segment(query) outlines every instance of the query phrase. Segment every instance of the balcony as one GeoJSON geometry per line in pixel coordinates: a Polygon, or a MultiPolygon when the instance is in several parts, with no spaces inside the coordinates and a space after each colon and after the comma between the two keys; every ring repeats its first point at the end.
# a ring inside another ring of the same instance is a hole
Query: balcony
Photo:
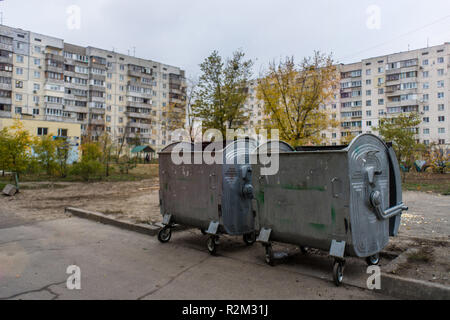
{"type": "Polygon", "coordinates": [[[12,89],[12,84],[0,83],[0,90],[11,91],[12,89]]]}
{"type": "Polygon", "coordinates": [[[13,46],[12,44],[8,44],[0,43],[0,50],[4,50],[6,51],[13,52],[13,46]]]}
{"type": "Polygon", "coordinates": [[[62,102],[60,103],[46,102],[45,104],[45,108],[56,109],[62,110],[63,108],[62,102]]]}
{"type": "Polygon", "coordinates": [[[10,57],[4,56],[0,56],[0,63],[13,64],[13,59],[12,54],[10,57]]]}
{"type": "Polygon", "coordinates": [[[101,97],[91,96],[90,99],[91,102],[105,103],[105,97],[101,97]]]}
{"type": "Polygon", "coordinates": [[[105,120],[103,119],[89,119],[89,121],[88,121],[90,125],[94,125],[105,126],[105,120]]]}
{"type": "Polygon", "coordinates": [[[11,78],[12,76],[12,72],[4,71],[0,71],[0,76],[3,77],[11,78]]]}
{"type": "Polygon", "coordinates": [[[64,56],[60,55],[56,55],[52,53],[46,53],[45,56],[46,60],[52,60],[60,62],[62,64],[64,64],[64,56]]]}
{"type": "Polygon", "coordinates": [[[12,117],[11,112],[12,111],[8,111],[0,110],[0,118],[10,118],[12,117]]]}
{"type": "Polygon", "coordinates": [[[152,97],[152,93],[148,93],[136,92],[127,90],[127,93],[126,93],[128,97],[133,97],[149,99],[152,97]]]}
{"type": "Polygon", "coordinates": [[[59,73],[61,74],[65,72],[64,71],[63,66],[56,66],[50,65],[46,65],[45,70],[50,72],[59,73]]]}
{"type": "Polygon", "coordinates": [[[132,121],[128,122],[128,126],[132,128],[146,129],[150,129],[151,123],[147,123],[131,122],[132,121]]]}
{"type": "Polygon", "coordinates": [[[105,109],[101,108],[96,108],[90,107],[89,109],[91,113],[95,114],[99,114],[104,115],[105,113],[105,109]]]}
{"type": "Polygon", "coordinates": [[[150,113],[148,113],[132,112],[126,111],[125,114],[130,118],[150,119],[152,117],[150,113]]]}
{"type": "Polygon", "coordinates": [[[420,100],[416,99],[413,100],[394,101],[389,101],[386,103],[386,107],[390,107],[388,108],[395,107],[414,106],[421,104],[420,100]]]}
{"type": "Polygon", "coordinates": [[[0,97],[0,104],[12,105],[10,104],[12,104],[12,99],[10,98],[0,97]]]}
{"type": "Polygon", "coordinates": [[[401,89],[399,88],[395,90],[393,89],[386,89],[386,95],[389,97],[402,95],[407,94],[416,94],[418,93],[418,89],[417,88],[411,89],[401,89]]]}
{"type": "Polygon", "coordinates": [[[70,106],[65,106],[62,108],[66,111],[71,112],[82,113],[86,113],[88,112],[88,108],[86,107],[70,106]]]}

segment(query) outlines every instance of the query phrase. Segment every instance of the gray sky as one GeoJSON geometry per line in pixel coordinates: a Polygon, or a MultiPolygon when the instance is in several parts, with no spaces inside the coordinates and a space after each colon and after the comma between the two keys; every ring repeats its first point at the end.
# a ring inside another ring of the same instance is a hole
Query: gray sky
{"type": "Polygon", "coordinates": [[[346,63],[369,57],[405,50],[426,47],[428,37],[430,46],[450,41],[450,0],[324,0],[305,1],[295,0],[147,0],[5,0],[0,3],[0,9],[3,13],[3,24],[61,38],[68,42],[83,45],[91,45],[124,53],[133,52],[132,47],[136,46],[136,56],[182,67],[187,71],[189,77],[199,73],[198,64],[213,50],[217,49],[223,56],[229,56],[236,48],[242,48],[249,58],[256,60],[256,73],[271,60],[293,54],[298,60],[316,50],[333,53],[336,60],[346,63]],[[70,29],[67,25],[69,15],[66,8],[76,4],[81,10],[80,28],[70,29]],[[367,10],[372,4],[381,10],[378,20],[375,10],[368,14],[367,10]],[[372,22],[371,27],[366,26],[368,20],[372,22]]]}

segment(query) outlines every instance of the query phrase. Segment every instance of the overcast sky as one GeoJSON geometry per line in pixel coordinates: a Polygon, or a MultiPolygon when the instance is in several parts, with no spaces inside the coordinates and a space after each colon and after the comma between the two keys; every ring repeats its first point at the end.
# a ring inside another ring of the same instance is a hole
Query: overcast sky
{"type": "Polygon", "coordinates": [[[430,46],[450,41],[450,0],[444,0],[261,0],[96,0],[5,0],[0,3],[0,9],[3,13],[3,24],[61,38],[70,43],[94,46],[126,53],[134,47],[137,56],[185,68],[189,78],[199,73],[198,65],[212,50],[218,50],[221,55],[228,56],[238,48],[242,48],[249,58],[256,60],[255,74],[271,60],[293,54],[298,59],[312,54],[314,50],[333,52],[335,59],[344,63],[357,61],[364,58],[400,51],[426,47],[428,37],[430,46]],[[67,13],[73,4],[80,9],[80,24],[78,29],[75,16],[67,13]]]}

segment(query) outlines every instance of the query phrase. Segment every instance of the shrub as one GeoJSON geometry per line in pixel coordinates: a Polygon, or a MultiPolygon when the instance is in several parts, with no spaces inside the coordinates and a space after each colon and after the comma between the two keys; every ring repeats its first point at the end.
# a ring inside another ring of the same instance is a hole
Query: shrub
{"type": "Polygon", "coordinates": [[[99,178],[102,174],[104,169],[102,164],[97,160],[81,159],[83,160],[73,165],[71,170],[71,174],[77,176],[81,176],[85,181],[89,181],[95,178],[99,178]]]}

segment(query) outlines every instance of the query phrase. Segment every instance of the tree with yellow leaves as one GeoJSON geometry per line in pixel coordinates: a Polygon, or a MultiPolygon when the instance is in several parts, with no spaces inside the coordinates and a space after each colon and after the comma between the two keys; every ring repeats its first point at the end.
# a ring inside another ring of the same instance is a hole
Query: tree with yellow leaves
{"type": "Polygon", "coordinates": [[[268,129],[278,129],[280,139],[295,145],[320,144],[324,142],[320,133],[325,130],[338,125],[337,121],[333,120],[329,112],[323,107],[332,99],[339,81],[337,69],[330,55],[326,55],[316,51],[312,57],[304,58],[300,64],[296,65],[293,57],[288,57],[283,61],[270,63],[268,69],[259,80],[256,97],[264,103],[264,110],[268,117],[264,126],[268,129]]]}
{"type": "Polygon", "coordinates": [[[31,157],[31,148],[33,140],[29,132],[24,127],[20,120],[16,119],[12,126],[3,128],[0,132],[0,161],[3,170],[8,170],[17,173],[18,175],[26,170],[31,157]]]}

